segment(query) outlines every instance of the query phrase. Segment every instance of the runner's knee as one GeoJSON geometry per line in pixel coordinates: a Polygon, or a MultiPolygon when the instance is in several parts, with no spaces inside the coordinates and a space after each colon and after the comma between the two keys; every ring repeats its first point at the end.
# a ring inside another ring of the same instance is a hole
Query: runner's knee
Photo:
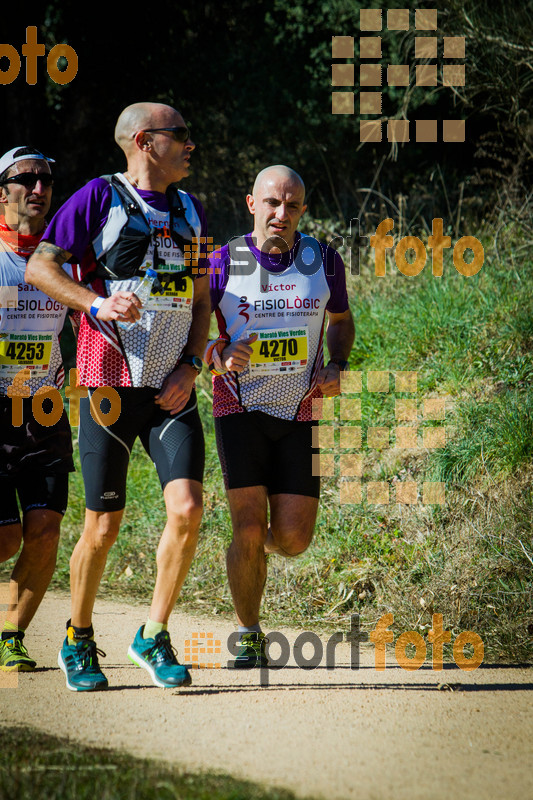
{"type": "Polygon", "coordinates": [[[297,556],[304,552],[310,545],[312,538],[313,530],[309,531],[305,529],[293,529],[288,531],[278,532],[273,530],[273,537],[275,542],[284,552],[288,556],[297,556]]]}
{"type": "Polygon", "coordinates": [[[105,515],[86,526],[82,534],[82,538],[87,546],[95,552],[108,551],[115,542],[118,536],[120,524],[112,520],[111,521],[105,515]]]}
{"type": "Polygon", "coordinates": [[[60,526],[56,520],[44,522],[40,527],[32,527],[24,530],[24,548],[27,554],[31,554],[35,553],[38,558],[43,561],[48,557],[56,553],[59,540],[60,526]]]}
{"type": "Polygon", "coordinates": [[[291,542],[289,545],[285,544],[282,548],[287,555],[293,557],[297,556],[303,553],[307,549],[309,545],[309,540],[305,543],[291,542]]]}
{"type": "Polygon", "coordinates": [[[234,522],[233,540],[231,544],[242,552],[246,552],[251,554],[258,548],[262,550],[267,537],[267,527],[255,522],[244,522],[239,524],[234,522]]]}
{"type": "Polygon", "coordinates": [[[19,550],[22,539],[22,533],[20,529],[14,529],[10,526],[6,526],[2,529],[0,526],[0,563],[6,561],[14,556],[19,550]]]}
{"type": "Polygon", "coordinates": [[[167,517],[169,525],[175,530],[181,532],[196,532],[200,525],[203,512],[203,507],[202,502],[191,497],[186,500],[179,503],[179,505],[171,505],[167,504],[167,517]]]}

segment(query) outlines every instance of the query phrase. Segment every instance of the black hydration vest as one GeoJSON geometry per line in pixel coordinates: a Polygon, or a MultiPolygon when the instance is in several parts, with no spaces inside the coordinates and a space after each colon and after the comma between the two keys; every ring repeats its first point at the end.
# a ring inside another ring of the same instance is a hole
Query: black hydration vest
{"type": "MultiPolygon", "coordinates": [[[[117,192],[127,215],[127,219],[123,226],[115,243],[99,258],[93,275],[109,280],[123,280],[144,274],[140,271],[153,231],[137,201],[115,174],[99,176],[108,181],[117,192]]],[[[184,245],[191,245],[196,233],[186,218],[184,208],[178,190],[174,185],[170,185],[166,191],[170,220],[170,231],[173,242],[184,254],[184,245]]],[[[157,248],[154,242],[154,258],[153,269],[164,269],[164,260],[158,257],[157,248]]],[[[191,268],[180,271],[180,276],[186,275],[191,268]]]]}

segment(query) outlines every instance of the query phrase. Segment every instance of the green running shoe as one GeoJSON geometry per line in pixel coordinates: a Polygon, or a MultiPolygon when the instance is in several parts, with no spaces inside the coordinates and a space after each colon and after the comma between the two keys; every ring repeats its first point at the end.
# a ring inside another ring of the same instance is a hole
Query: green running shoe
{"type": "Polygon", "coordinates": [[[265,646],[268,641],[267,637],[261,632],[242,633],[239,644],[241,648],[238,653],[232,665],[234,669],[242,669],[258,667],[269,667],[269,662],[265,650],[265,646]]]}
{"type": "Polygon", "coordinates": [[[58,665],[65,674],[67,688],[73,691],[98,691],[108,688],[108,682],[100,668],[98,660],[98,654],[105,657],[105,653],[97,648],[94,640],[83,640],[71,645],[67,636],[58,655],[58,665]]]}
{"type": "Polygon", "coordinates": [[[182,686],[187,686],[191,684],[191,677],[188,669],[177,661],[176,652],[172,646],[168,631],[162,631],[153,638],[143,638],[144,626],[141,626],[128,650],[128,658],[136,665],[145,669],[150,675],[154,684],[162,688],[176,688],[182,686]]]}
{"type": "Polygon", "coordinates": [[[7,639],[3,638],[0,642],[0,669],[7,672],[17,671],[22,672],[27,672],[34,671],[37,663],[31,659],[22,641],[24,637],[24,632],[20,631],[16,631],[7,639]]]}

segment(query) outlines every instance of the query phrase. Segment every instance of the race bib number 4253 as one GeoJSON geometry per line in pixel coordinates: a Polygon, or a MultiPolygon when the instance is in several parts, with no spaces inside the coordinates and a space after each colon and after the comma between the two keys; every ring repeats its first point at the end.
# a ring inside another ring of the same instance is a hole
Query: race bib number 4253
{"type": "Polygon", "coordinates": [[[308,331],[307,326],[292,329],[288,328],[261,330],[257,331],[258,337],[256,341],[250,345],[253,351],[250,360],[250,371],[252,375],[270,375],[299,372],[305,370],[308,360],[308,331]]]}
{"type": "Polygon", "coordinates": [[[14,376],[24,367],[30,368],[35,376],[46,374],[49,366],[53,340],[53,333],[3,332],[0,335],[0,373],[3,377],[14,376]]]}

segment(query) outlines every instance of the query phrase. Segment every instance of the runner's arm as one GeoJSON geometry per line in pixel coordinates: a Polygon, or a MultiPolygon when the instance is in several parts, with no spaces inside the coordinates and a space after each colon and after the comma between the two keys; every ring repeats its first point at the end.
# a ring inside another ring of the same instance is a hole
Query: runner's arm
{"type": "MultiPolygon", "coordinates": [[[[63,263],[73,255],[67,251],[48,242],[41,242],[28,262],[25,274],[25,280],[61,303],[66,306],[91,314],[91,308],[98,297],[96,293],[76,282],[66,274],[62,267],[63,263]]],[[[137,309],[141,305],[137,297],[131,292],[117,292],[104,300],[96,314],[97,318],[106,321],[116,320],[127,321],[136,321],[140,315],[137,309]]]]}
{"type": "MultiPolygon", "coordinates": [[[[348,309],[341,313],[328,312],[328,323],[326,333],[326,338],[328,350],[331,359],[338,359],[344,361],[348,361],[355,335],[354,321],[350,309],[348,309]]],[[[317,379],[317,384],[325,396],[335,396],[340,394],[340,369],[338,364],[330,363],[321,370],[317,379]]]]}
{"type": "MultiPolygon", "coordinates": [[[[194,290],[192,320],[187,341],[182,352],[181,356],[202,356],[207,343],[211,310],[209,291],[209,276],[198,277],[194,282],[194,290]]],[[[196,380],[198,373],[192,365],[178,363],[175,369],[164,381],[161,390],[155,399],[156,403],[173,415],[177,413],[184,408],[188,401],[196,380]]]]}
{"type": "Polygon", "coordinates": [[[209,275],[204,275],[196,278],[194,282],[194,290],[192,319],[187,342],[184,347],[182,355],[195,355],[201,357],[206,347],[208,336],[211,311],[211,307],[209,291],[209,275]]]}

